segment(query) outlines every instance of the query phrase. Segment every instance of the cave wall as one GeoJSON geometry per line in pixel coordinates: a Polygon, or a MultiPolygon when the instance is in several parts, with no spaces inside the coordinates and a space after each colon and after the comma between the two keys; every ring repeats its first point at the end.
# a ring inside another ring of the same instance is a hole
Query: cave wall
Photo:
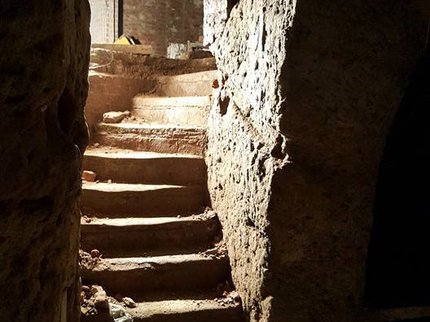
{"type": "Polygon", "coordinates": [[[0,9],[0,168],[0,282],[0,321],[64,321],[77,322],[79,311],[77,261],[79,237],[79,211],[76,204],[80,191],[80,163],[88,138],[83,110],[88,88],[87,79],[89,59],[89,6],[86,0],[28,1],[4,0],[0,9]]]}
{"type": "MultiPolygon", "coordinates": [[[[286,36],[291,27],[292,20],[294,16],[294,5],[283,1],[274,1],[270,7],[266,2],[245,0],[232,10],[221,34],[214,37],[215,41],[211,46],[223,77],[214,98],[216,104],[211,109],[208,134],[209,138],[207,158],[208,170],[208,184],[213,207],[219,214],[224,230],[224,238],[227,244],[232,267],[233,280],[241,295],[246,310],[250,312],[253,320],[267,320],[269,316],[271,299],[265,288],[268,278],[271,247],[268,231],[268,210],[272,176],[277,163],[283,163],[278,154],[277,143],[280,139],[279,118],[279,111],[281,107],[280,77],[285,58],[286,36]]],[[[221,20],[215,19],[210,27],[219,24],[221,20]]],[[[207,24],[212,21],[208,17],[207,24]]],[[[218,6],[217,11],[223,12],[218,6]]]]}
{"type": "Polygon", "coordinates": [[[407,78],[424,49],[427,23],[425,15],[410,1],[375,1],[357,0],[347,1],[262,1],[242,0],[230,10],[226,6],[232,1],[206,0],[205,11],[211,14],[205,18],[205,33],[223,77],[215,94],[209,122],[208,165],[208,184],[213,206],[220,216],[231,262],[233,280],[242,298],[245,310],[251,321],[369,321],[375,317],[366,315],[362,300],[367,247],[372,220],[372,207],[378,167],[388,130],[407,83],[407,78]],[[214,32],[214,25],[223,25],[214,32]]]}

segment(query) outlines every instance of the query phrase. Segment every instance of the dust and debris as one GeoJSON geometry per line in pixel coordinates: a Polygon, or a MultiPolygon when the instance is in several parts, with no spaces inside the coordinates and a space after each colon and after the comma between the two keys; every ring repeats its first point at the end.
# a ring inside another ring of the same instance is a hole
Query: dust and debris
{"type": "Polygon", "coordinates": [[[101,256],[101,254],[99,250],[95,249],[92,249],[90,253],[93,258],[100,258],[101,256]]]}
{"type": "Polygon", "coordinates": [[[97,250],[92,250],[91,253],[86,252],[82,250],[79,250],[79,265],[82,269],[91,270],[93,269],[101,262],[102,258],[102,254],[97,250]]]}
{"type": "Polygon", "coordinates": [[[220,259],[220,258],[224,258],[226,256],[227,252],[226,246],[224,242],[219,242],[219,243],[214,246],[214,247],[201,252],[199,253],[202,255],[206,257],[220,259]]]}
{"type": "Polygon", "coordinates": [[[97,321],[122,322],[133,322],[132,317],[126,312],[125,307],[135,307],[136,303],[130,298],[123,298],[123,303],[117,301],[114,297],[108,296],[105,290],[100,285],[82,285],[81,290],[81,313],[84,320],[97,317],[97,321]]]}
{"type": "Polygon", "coordinates": [[[92,171],[87,170],[83,170],[82,173],[81,177],[84,181],[91,182],[95,182],[96,178],[96,173],[92,171]]]}
{"type": "Polygon", "coordinates": [[[130,111],[126,110],[128,111],[115,111],[107,112],[103,114],[103,122],[106,123],[118,123],[122,122],[125,118],[130,116],[131,115],[130,111]]]}
{"type": "Polygon", "coordinates": [[[82,219],[85,223],[90,223],[94,220],[93,219],[85,215],[84,216],[83,214],[82,219]]]}
{"type": "Polygon", "coordinates": [[[234,305],[239,304],[241,303],[241,299],[238,293],[229,281],[225,281],[225,282],[218,285],[216,290],[217,296],[217,297],[213,300],[222,305],[234,305]]]}
{"type": "Polygon", "coordinates": [[[230,292],[225,292],[223,293],[223,297],[216,298],[215,301],[220,304],[223,305],[233,305],[240,304],[241,300],[239,295],[237,291],[235,290],[234,290],[230,292]]]}
{"type": "Polygon", "coordinates": [[[122,300],[122,301],[125,305],[127,307],[131,308],[135,308],[137,306],[136,302],[131,298],[129,297],[124,297],[122,300]]]}
{"type": "Polygon", "coordinates": [[[82,285],[81,290],[81,311],[82,315],[86,316],[97,315],[102,315],[108,317],[110,316],[109,311],[109,306],[108,297],[106,293],[102,287],[98,285],[82,285]]]}

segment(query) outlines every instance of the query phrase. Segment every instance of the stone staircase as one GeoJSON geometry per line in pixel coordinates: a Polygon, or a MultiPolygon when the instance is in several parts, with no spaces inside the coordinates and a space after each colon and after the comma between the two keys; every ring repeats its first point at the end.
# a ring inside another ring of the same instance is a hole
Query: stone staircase
{"type": "Polygon", "coordinates": [[[181,322],[216,321],[235,322],[241,321],[241,307],[237,296],[229,296],[230,267],[227,254],[223,248],[221,228],[216,214],[207,208],[206,168],[203,156],[206,142],[206,128],[212,79],[217,76],[211,72],[159,77],[159,96],[137,96],[132,99],[131,115],[119,123],[98,123],[91,144],[84,156],[83,169],[93,171],[98,179],[94,182],[84,181],[81,202],[83,216],[81,224],[81,249],[94,257],[93,265],[82,267],[83,285],[100,285],[109,295],[119,301],[126,296],[132,298],[136,304],[125,309],[135,321],[174,321],[181,322]]]}

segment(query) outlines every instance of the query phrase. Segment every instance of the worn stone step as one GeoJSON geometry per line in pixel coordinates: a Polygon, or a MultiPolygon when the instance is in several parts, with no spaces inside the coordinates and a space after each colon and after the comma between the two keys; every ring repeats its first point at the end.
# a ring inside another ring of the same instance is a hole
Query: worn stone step
{"type": "Polygon", "coordinates": [[[175,97],[136,96],[133,100],[133,115],[143,119],[146,123],[153,124],[166,124],[181,125],[207,127],[210,105],[210,100],[209,96],[175,97]]]}
{"type": "Polygon", "coordinates": [[[85,112],[86,120],[91,130],[96,123],[101,120],[104,113],[112,111],[120,111],[131,110],[133,105],[133,98],[140,93],[148,92],[155,88],[157,83],[155,80],[141,79],[125,75],[115,75],[91,71],[89,74],[90,89],[86,103],[85,112]]]}
{"type": "Polygon", "coordinates": [[[123,183],[167,184],[184,185],[202,185],[206,183],[206,166],[203,158],[198,156],[182,154],[170,154],[128,150],[102,147],[100,148],[94,148],[90,147],[85,153],[83,161],[83,169],[94,171],[97,175],[97,180],[106,181],[110,179],[114,182],[123,183]]]}
{"type": "Polygon", "coordinates": [[[210,299],[185,299],[154,301],[138,303],[136,307],[127,309],[128,313],[133,317],[134,322],[204,322],[237,322],[242,321],[241,305],[237,303],[226,303],[212,298],[210,299]]]}
{"type": "Polygon", "coordinates": [[[204,191],[202,186],[158,185],[133,184],[113,183],[106,183],[102,182],[98,183],[84,182],[81,203],[84,214],[86,214],[122,217],[132,215],[135,217],[144,217],[156,213],[160,215],[167,214],[197,211],[204,205],[204,191]]]}
{"type": "Polygon", "coordinates": [[[211,289],[224,282],[229,278],[229,265],[227,255],[210,256],[199,254],[187,254],[185,255],[178,255],[151,257],[111,258],[100,259],[93,267],[83,267],[82,272],[82,276],[85,284],[93,284],[102,285],[105,290],[110,294],[125,294],[132,297],[139,293],[159,290],[170,291],[179,291],[211,289]]]}
{"type": "Polygon", "coordinates": [[[158,89],[157,93],[161,96],[188,96],[211,95],[213,89],[212,87],[213,83],[218,77],[218,72],[219,71],[215,70],[208,71],[169,76],[160,76],[157,78],[158,84],[158,89]]]}
{"type": "Polygon", "coordinates": [[[103,145],[139,151],[155,152],[162,153],[174,153],[189,154],[203,156],[206,145],[206,133],[205,129],[198,127],[192,127],[164,125],[156,125],[133,123],[124,123],[114,124],[99,123],[97,127],[97,133],[93,140],[103,145]]]}
{"type": "Polygon", "coordinates": [[[114,219],[110,218],[83,218],[81,222],[81,248],[89,253],[93,249],[97,249],[106,257],[121,257],[144,256],[148,254],[165,253],[178,253],[182,251],[194,250],[194,252],[202,251],[212,246],[217,241],[221,240],[220,231],[220,225],[215,213],[211,212],[199,215],[181,218],[170,217],[148,218],[118,218],[114,219]]]}
{"type": "MultiPolygon", "coordinates": [[[[201,291],[194,291],[148,292],[144,292],[145,296],[138,296],[132,297],[137,307],[131,308],[124,307],[126,312],[128,312],[135,322],[141,321],[148,322],[163,322],[167,321],[180,322],[210,321],[219,322],[236,322],[245,321],[242,311],[240,300],[233,298],[231,294],[221,295],[220,291],[210,290],[203,290],[201,291]]],[[[107,322],[104,318],[96,315],[81,315],[81,322],[107,322]]],[[[125,294],[117,294],[118,299],[125,294]]]]}

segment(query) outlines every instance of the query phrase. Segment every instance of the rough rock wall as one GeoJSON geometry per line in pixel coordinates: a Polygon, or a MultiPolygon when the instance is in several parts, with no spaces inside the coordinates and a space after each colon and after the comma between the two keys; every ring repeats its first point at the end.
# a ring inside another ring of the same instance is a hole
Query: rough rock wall
{"type": "MultiPolygon", "coordinates": [[[[354,0],[350,1],[263,1],[241,0],[232,10],[224,28],[214,35],[214,41],[211,47],[223,76],[211,114],[209,126],[209,146],[207,155],[209,188],[214,209],[220,214],[233,271],[233,279],[244,302],[244,307],[252,321],[351,321],[361,317],[365,259],[372,216],[373,195],[379,161],[388,129],[406,85],[406,78],[422,51],[426,33],[425,19],[407,2],[354,0]]],[[[219,6],[220,1],[214,0],[209,5],[219,6]]],[[[217,20],[206,19],[206,24],[217,20]]]]}
{"type": "Polygon", "coordinates": [[[278,161],[279,111],[281,102],[279,78],[285,58],[286,34],[291,26],[294,10],[294,4],[287,1],[272,1],[269,7],[267,1],[243,0],[232,10],[223,32],[216,39],[212,47],[220,70],[224,76],[209,121],[209,142],[207,158],[209,173],[208,183],[214,209],[220,214],[233,270],[233,279],[253,320],[268,320],[271,299],[264,288],[267,283],[271,247],[268,232],[268,209],[272,175],[278,161]]]}
{"type": "Polygon", "coordinates": [[[207,45],[214,43],[216,37],[221,34],[225,26],[229,14],[228,9],[228,0],[204,0],[204,17],[203,28],[204,44],[207,45]]]}
{"type": "Polygon", "coordinates": [[[79,213],[76,203],[80,190],[80,168],[81,156],[87,144],[87,130],[83,115],[83,109],[88,87],[87,78],[89,59],[89,6],[86,0],[47,0],[18,2],[14,0],[3,0],[0,10],[0,165],[0,289],[0,321],[34,322],[66,321],[77,322],[79,315],[77,261],[79,237],[79,213]]]}
{"type": "Polygon", "coordinates": [[[296,14],[282,74],[284,104],[281,110],[280,130],[285,135],[288,164],[276,171],[272,180],[272,194],[269,208],[270,238],[272,245],[273,278],[270,282],[274,297],[274,316],[287,314],[292,321],[352,321],[362,317],[366,322],[371,319],[364,314],[363,292],[366,257],[372,220],[374,194],[379,165],[388,131],[405,91],[408,76],[412,72],[419,57],[424,53],[427,19],[412,6],[410,1],[380,1],[352,0],[347,3],[338,0],[329,2],[313,1],[297,1],[296,14]]]}

